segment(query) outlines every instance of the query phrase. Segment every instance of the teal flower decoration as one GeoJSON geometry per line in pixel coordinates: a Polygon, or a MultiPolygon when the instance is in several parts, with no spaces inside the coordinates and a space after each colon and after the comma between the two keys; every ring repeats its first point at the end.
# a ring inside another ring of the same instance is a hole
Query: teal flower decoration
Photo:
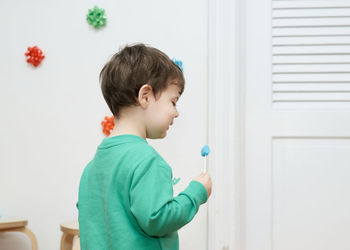
{"type": "Polygon", "coordinates": [[[174,58],[171,60],[177,65],[180,67],[181,71],[183,71],[183,65],[182,67],[183,64],[181,60],[177,60],[174,58]]]}
{"type": "Polygon", "coordinates": [[[95,27],[97,29],[101,27],[106,25],[105,9],[101,9],[96,6],[92,9],[87,10],[89,11],[87,15],[87,22],[91,25],[95,27]]]}

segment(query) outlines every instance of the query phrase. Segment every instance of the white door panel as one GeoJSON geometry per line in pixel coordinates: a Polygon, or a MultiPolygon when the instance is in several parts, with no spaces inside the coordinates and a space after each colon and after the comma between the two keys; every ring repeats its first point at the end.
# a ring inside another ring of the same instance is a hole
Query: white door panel
{"type": "Polygon", "coordinates": [[[350,140],[350,81],[349,54],[350,23],[348,18],[350,11],[350,1],[300,1],[246,0],[246,41],[245,132],[245,246],[246,250],[350,250],[350,140]]]}

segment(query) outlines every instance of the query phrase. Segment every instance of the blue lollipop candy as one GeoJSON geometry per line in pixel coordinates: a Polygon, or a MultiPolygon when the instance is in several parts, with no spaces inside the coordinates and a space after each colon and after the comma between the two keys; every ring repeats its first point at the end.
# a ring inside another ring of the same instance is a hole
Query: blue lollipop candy
{"type": "Polygon", "coordinates": [[[203,172],[207,172],[207,156],[209,155],[210,151],[210,149],[208,145],[205,145],[201,150],[201,154],[204,158],[204,165],[203,172]]]}
{"type": "Polygon", "coordinates": [[[201,150],[201,154],[204,158],[206,156],[210,153],[210,149],[208,145],[207,145],[203,146],[203,148],[201,150]]]}

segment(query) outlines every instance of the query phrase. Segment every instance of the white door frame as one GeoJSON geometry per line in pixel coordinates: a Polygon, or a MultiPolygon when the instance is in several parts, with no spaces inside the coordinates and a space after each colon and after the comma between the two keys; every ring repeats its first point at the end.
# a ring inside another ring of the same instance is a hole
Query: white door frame
{"type": "Polygon", "coordinates": [[[209,201],[208,216],[208,250],[214,250],[244,250],[244,244],[244,164],[243,160],[244,150],[244,75],[245,69],[244,30],[245,10],[244,1],[238,0],[208,0],[208,80],[208,111],[208,143],[212,150],[209,160],[209,168],[213,181],[213,193],[209,201]]]}

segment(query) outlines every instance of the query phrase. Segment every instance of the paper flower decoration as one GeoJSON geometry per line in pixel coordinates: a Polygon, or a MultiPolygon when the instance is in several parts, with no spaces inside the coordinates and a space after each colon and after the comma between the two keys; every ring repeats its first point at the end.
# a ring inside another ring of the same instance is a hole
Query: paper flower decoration
{"type": "Polygon", "coordinates": [[[101,26],[105,26],[106,24],[105,10],[103,9],[101,9],[96,6],[92,9],[89,9],[88,11],[87,18],[87,22],[91,25],[95,27],[97,29],[101,27],[101,26]]]}
{"type": "Polygon", "coordinates": [[[171,60],[180,67],[181,71],[183,71],[183,65],[182,67],[183,64],[181,60],[177,60],[174,58],[171,60]]]}
{"type": "Polygon", "coordinates": [[[30,63],[36,67],[38,66],[45,57],[41,49],[40,49],[36,46],[32,47],[28,47],[28,49],[25,55],[27,58],[26,62],[30,63]]]}
{"type": "Polygon", "coordinates": [[[114,116],[109,116],[111,117],[105,116],[104,120],[101,123],[103,129],[103,133],[107,136],[109,136],[111,132],[114,128],[115,124],[114,123],[114,116]]]}

